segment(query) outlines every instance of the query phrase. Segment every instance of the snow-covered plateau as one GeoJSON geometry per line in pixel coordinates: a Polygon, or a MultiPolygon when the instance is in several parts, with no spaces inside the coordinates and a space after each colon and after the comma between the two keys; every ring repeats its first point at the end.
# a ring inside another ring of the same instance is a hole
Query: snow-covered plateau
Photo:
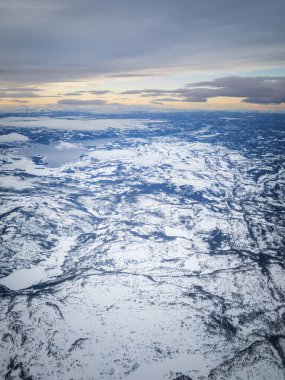
{"type": "Polygon", "coordinates": [[[1,176],[0,231],[0,377],[4,379],[163,380],[276,380],[285,379],[285,276],[284,255],[285,167],[284,162],[285,114],[196,112],[185,114],[160,114],[99,117],[90,114],[0,115],[1,176]]]}

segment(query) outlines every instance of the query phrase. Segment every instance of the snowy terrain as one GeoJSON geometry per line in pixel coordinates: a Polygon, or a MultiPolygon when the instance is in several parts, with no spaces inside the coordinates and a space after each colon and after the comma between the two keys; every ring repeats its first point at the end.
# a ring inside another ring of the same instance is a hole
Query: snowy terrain
{"type": "Polygon", "coordinates": [[[0,321],[0,377],[6,379],[124,379],[128,380],[221,379],[285,380],[285,342],[284,189],[285,181],[284,162],[285,116],[280,114],[236,113],[216,113],[145,115],[95,119],[93,115],[3,115],[0,119],[1,176],[0,321]]]}

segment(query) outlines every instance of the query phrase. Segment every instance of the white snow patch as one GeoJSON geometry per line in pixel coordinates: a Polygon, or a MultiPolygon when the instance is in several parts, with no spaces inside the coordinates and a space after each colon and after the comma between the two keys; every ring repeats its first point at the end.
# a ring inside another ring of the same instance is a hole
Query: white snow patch
{"type": "Polygon", "coordinates": [[[129,160],[133,159],[136,155],[136,151],[128,149],[119,149],[115,150],[100,150],[92,152],[89,153],[89,157],[92,158],[99,160],[107,161],[112,160],[129,160]]]}
{"type": "Polygon", "coordinates": [[[155,362],[147,364],[142,365],[125,379],[132,380],[143,380],[148,379],[165,380],[170,373],[182,373],[187,374],[189,371],[189,367],[194,373],[198,370],[206,375],[208,371],[205,365],[205,358],[200,354],[185,355],[183,354],[171,359],[165,359],[160,362],[155,362]]]}
{"type": "Polygon", "coordinates": [[[164,229],[167,236],[175,237],[179,237],[186,238],[186,240],[189,236],[187,232],[179,228],[166,226],[164,229]]]}
{"type": "Polygon", "coordinates": [[[192,255],[191,257],[184,262],[184,267],[185,269],[189,269],[192,272],[199,272],[201,269],[199,262],[199,261],[196,255],[192,255]]]}
{"type": "Polygon", "coordinates": [[[54,147],[59,150],[70,149],[76,149],[80,147],[78,144],[76,144],[64,141],[62,141],[57,145],[54,147]]]}
{"type": "Polygon", "coordinates": [[[21,134],[15,133],[9,133],[11,134],[1,135],[0,138],[0,143],[4,143],[19,142],[25,142],[29,141],[29,138],[21,134]]]}
{"type": "MultiPolygon", "coordinates": [[[[10,162],[5,164],[5,169],[10,171],[12,172],[15,170],[22,170],[26,172],[27,173],[39,176],[39,175],[44,176],[50,175],[50,174],[54,173],[55,169],[37,165],[29,158],[27,157],[19,156],[17,157],[13,157],[10,162]]],[[[0,177],[0,182],[1,180],[4,177],[0,177]]]]}
{"type": "Polygon", "coordinates": [[[20,178],[13,176],[1,176],[0,179],[0,188],[12,189],[16,190],[20,190],[29,188],[33,187],[33,184],[31,180],[27,180],[27,179],[24,180],[20,178]]]}

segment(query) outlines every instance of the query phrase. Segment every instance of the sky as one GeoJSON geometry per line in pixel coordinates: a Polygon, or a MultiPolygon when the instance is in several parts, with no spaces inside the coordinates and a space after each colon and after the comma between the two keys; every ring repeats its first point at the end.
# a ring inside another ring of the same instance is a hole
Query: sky
{"type": "Polygon", "coordinates": [[[285,111],[285,0],[92,0],[0,0],[0,111],[45,110],[85,110],[97,112],[110,112],[188,110],[236,110],[285,111]]]}

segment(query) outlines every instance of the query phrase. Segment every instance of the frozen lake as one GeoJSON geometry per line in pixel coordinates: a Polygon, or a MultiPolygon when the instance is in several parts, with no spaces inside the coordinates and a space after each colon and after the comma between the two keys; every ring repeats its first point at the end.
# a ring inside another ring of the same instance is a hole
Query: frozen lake
{"type": "Polygon", "coordinates": [[[46,144],[41,144],[37,143],[32,145],[24,146],[18,149],[17,152],[21,155],[31,158],[37,163],[41,162],[51,168],[59,167],[65,164],[75,162],[79,159],[81,155],[86,154],[88,146],[102,146],[116,139],[115,138],[111,139],[109,138],[99,138],[95,140],[85,140],[81,141],[65,142],[46,144]]]}

